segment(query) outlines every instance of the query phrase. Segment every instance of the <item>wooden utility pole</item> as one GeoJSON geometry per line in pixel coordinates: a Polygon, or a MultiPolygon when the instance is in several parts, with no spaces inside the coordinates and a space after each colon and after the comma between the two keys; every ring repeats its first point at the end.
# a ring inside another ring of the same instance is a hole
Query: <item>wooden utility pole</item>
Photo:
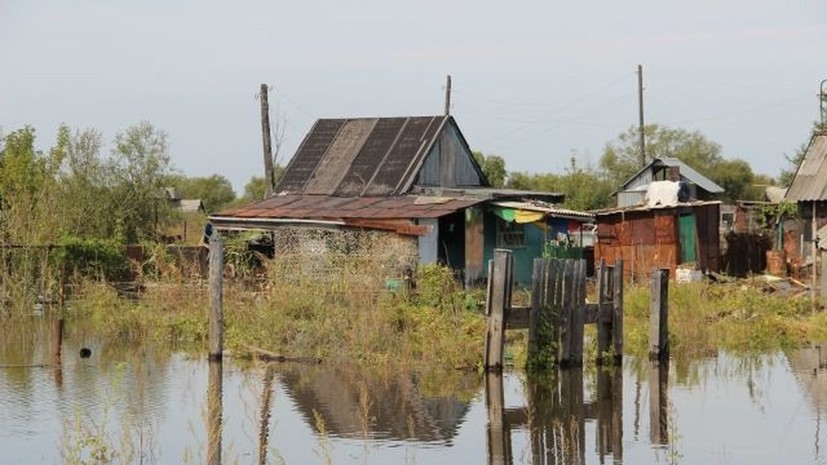
{"type": "Polygon", "coordinates": [[[450,116],[451,92],[451,85],[452,87],[451,75],[447,75],[446,85],[445,100],[445,107],[444,112],[445,116],[450,116]]]}
{"type": "Polygon", "coordinates": [[[264,177],[265,181],[265,198],[270,196],[273,192],[275,188],[274,169],[272,155],[271,136],[269,116],[268,87],[265,83],[260,84],[260,93],[259,97],[261,108],[261,122],[262,130],[263,152],[264,165],[265,173],[264,177]]]}
{"type": "Polygon", "coordinates": [[[642,65],[639,64],[637,73],[638,75],[638,92],[639,114],[639,129],[640,147],[641,167],[645,167],[646,163],[645,146],[644,120],[643,87],[643,72],[642,65]]]}
{"type": "Polygon", "coordinates": [[[208,334],[209,344],[209,360],[221,360],[223,352],[223,264],[223,245],[221,240],[216,232],[210,239],[209,266],[209,291],[210,299],[209,330],[208,334]]]}

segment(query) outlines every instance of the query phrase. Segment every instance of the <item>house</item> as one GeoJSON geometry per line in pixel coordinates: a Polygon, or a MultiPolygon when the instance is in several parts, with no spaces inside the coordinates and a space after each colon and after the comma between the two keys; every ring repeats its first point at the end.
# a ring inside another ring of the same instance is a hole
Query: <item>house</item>
{"type": "Polygon", "coordinates": [[[810,266],[813,262],[814,251],[819,247],[823,248],[827,245],[822,241],[814,241],[813,237],[824,237],[827,233],[825,226],[827,226],[827,131],[823,130],[814,133],[806,150],[804,157],[798,167],[784,198],[785,202],[796,203],[799,219],[784,223],[783,241],[786,258],[794,271],[810,266]]]}
{"type": "Polygon", "coordinates": [[[274,232],[275,256],[298,251],[323,252],[333,248],[333,231],[363,232],[373,238],[380,232],[385,233],[381,241],[361,239],[343,241],[350,245],[337,247],[353,254],[389,254],[388,259],[377,265],[391,270],[438,262],[450,266],[470,285],[487,274],[486,260],[492,256],[494,247],[510,248],[526,256],[517,260],[517,282],[530,282],[532,256],[541,256],[546,238],[568,230],[569,217],[577,224],[591,221],[591,215],[554,209],[554,204],[564,200],[563,194],[491,188],[453,117],[449,116],[417,116],[417,117],[321,119],[314,124],[289,163],[272,196],[255,204],[216,213],[209,218],[218,230],[264,230],[274,232]],[[532,205],[502,205],[497,202],[528,202],[532,205]],[[298,239],[295,232],[303,228],[306,234],[298,239]],[[365,247],[370,243],[382,244],[371,249],[365,247]],[[309,233],[307,229],[327,231],[309,233]]]}
{"type": "Polygon", "coordinates": [[[665,181],[680,182],[682,187],[681,192],[682,199],[705,200],[715,200],[717,195],[724,192],[724,189],[679,159],[667,157],[655,158],[622,185],[617,192],[617,207],[626,207],[644,204],[644,197],[651,183],[655,181],[665,181]]]}

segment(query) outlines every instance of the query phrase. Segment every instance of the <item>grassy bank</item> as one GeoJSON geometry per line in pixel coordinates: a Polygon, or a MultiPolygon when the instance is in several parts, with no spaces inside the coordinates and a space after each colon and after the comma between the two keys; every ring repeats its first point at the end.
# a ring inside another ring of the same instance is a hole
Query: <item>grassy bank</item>
{"type": "MultiPolygon", "coordinates": [[[[669,337],[672,355],[694,357],[715,352],[720,349],[736,352],[758,352],[795,347],[807,342],[827,340],[827,311],[812,312],[809,296],[803,295],[764,292],[758,283],[750,280],[724,284],[697,283],[681,284],[669,283],[669,337]]],[[[648,327],[650,292],[648,287],[636,287],[625,290],[625,352],[645,356],[648,350],[648,327]]]]}
{"type": "MultiPolygon", "coordinates": [[[[336,264],[337,273],[309,273],[307,268],[282,262],[268,264],[263,273],[224,281],[225,347],[237,354],[248,354],[253,347],[287,356],[319,358],[332,363],[347,362],[381,367],[416,368],[427,366],[434,368],[477,367],[481,361],[485,331],[484,290],[464,291],[446,268],[424,267],[417,272],[415,290],[388,288],[383,271],[366,263],[352,260],[336,264]]],[[[728,284],[671,284],[669,291],[670,320],[669,333],[673,355],[696,357],[724,349],[736,352],[759,352],[796,346],[807,342],[827,340],[827,312],[812,313],[808,297],[761,292],[760,286],[744,281],[728,284]]],[[[111,285],[87,278],[78,283],[66,317],[91,325],[99,336],[114,341],[148,341],[199,352],[206,352],[208,304],[206,282],[165,264],[144,280],[144,288],[138,299],[121,296],[111,285]]],[[[625,352],[645,357],[648,347],[649,287],[631,287],[625,291],[625,352]]],[[[526,346],[526,331],[508,332],[507,357],[517,366],[524,366],[526,346]]],[[[527,303],[528,293],[519,290],[514,297],[527,303]]],[[[593,336],[586,353],[594,352],[593,336]]],[[[587,335],[594,336],[593,328],[587,328],[587,335]]]]}
{"type": "MultiPolygon", "coordinates": [[[[416,291],[387,289],[384,279],[371,279],[354,264],[354,269],[346,268],[320,283],[315,276],[303,276],[291,268],[277,265],[270,266],[265,274],[254,279],[226,280],[224,294],[225,346],[233,353],[244,354],[254,347],[289,356],[320,358],[329,362],[352,362],[383,366],[430,365],[448,367],[474,367],[482,358],[482,339],[486,322],[481,310],[485,295],[481,290],[465,292],[446,268],[426,267],[418,271],[416,291]]],[[[206,352],[208,304],[205,282],[193,284],[182,277],[147,284],[139,300],[121,298],[112,287],[102,283],[86,282],[73,304],[72,317],[90,320],[100,335],[109,338],[193,345],[206,352]]]]}

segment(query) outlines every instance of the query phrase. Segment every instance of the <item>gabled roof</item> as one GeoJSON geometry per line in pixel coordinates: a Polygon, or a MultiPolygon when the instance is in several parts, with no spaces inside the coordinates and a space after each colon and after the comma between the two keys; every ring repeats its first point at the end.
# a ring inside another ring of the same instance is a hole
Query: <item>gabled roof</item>
{"type": "Polygon", "coordinates": [[[785,200],[794,202],[803,201],[816,201],[827,200],[827,131],[821,131],[813,135],[804,156],[786,193],[785,200]]]}
{"type": "MultiPolygon", "coordinates": [[[[337,119],[319,119],[306,136],[288,165],[274,192],[279,193],[343,196],[378,196],[403,194],[411,187],[424,160],[444,129],[452,124],[457,130],[461,144],[467,145],[451,116],[419,116],[411,117],[337,119]]],[[[482,180],[486,179],[472,156],[470,161],[482,180]]]]}
{"type": "Polygon", "coordinates": [[[643,173],[655,166],[678,167],[680,171],[680,175],[709,193],[723,193],[724,189],[708,178],[701,174],[693,168],[679,159],[668,157],[655,158],[647,165],[639,171],[623,184],[620,191],[626,190],[627,186],[643,173]]]}

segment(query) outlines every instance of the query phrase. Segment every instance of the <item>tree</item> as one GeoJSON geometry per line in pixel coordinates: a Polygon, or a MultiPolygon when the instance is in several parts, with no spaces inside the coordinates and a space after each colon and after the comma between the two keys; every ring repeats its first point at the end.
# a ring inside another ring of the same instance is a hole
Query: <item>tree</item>
{"type": "Polygon", "coordinates": [[[236,195],[229,180],[226,177],[216,174],[206,177],[188,177],[181,174],[177,174],[169,177],[166,182],[167,185],[175,188],[183,198],[194,199],[201,199],[207,212],[211,213],[219,210],[233,202],[236,198],[236,195]]]}
{"type": "Polygon", "coordinates": [[[495,154],[487,155],[480,151],[473,151],[472,154],[474,158],[479,165],[492,187],[500,188],[505,186],[506,174],[505,162],[503,158],[495,154]]]}
{"type": "Polygon", "coordinates": [[[170,173],[170,159],[165,132],[155,129],[149,122],[143,121],[116,135],[109,165],[110,172],[113,176],[114,200],[113,218],[116,225],[115,234],[130,242],[138,242],[142,240],[155,239],[159,228],[169,223],[174,216],[165,197],[164,190],[164,181],[170,173]]]}
{"type": "Polygon", "coordinates": [[[550,192],[559,192],[567,195],[562,206],[578,211],[593,210],[607,207],[611,204],[612,185],[595,170],[590,166],[581,169],[576,162],[576,154],[571,154],[570,165],[562,175],[549,173],[533,174],[522,172],[513,172],[509,174],[509,187],[516,189],[550,192]]]}
{"type": "Polygon", "coordinates": [[[248,201],[256,201],[260,200],[264,198],[265,190],[265,182],[264,177],[258,176],[253,176],[247,183],[244,188],[244,199],[248,201]]]}
{"type": "MultiPolygon", "coordinates": [[[[809,138],[807,142],[799,146],[792,155],[784,154],[784,158],[788,161],[788,167],[782,170],[778,178],[778,183],[783,186],[789,186],[798,168],[805,156],[810,140],[809,138]]],[[[818,122],[813,122],[813,126],[810,134],[810,138],[821,129],[818,122]]]]}
{"type": "MultiPolygon", "coordinates": [[[[644,132],[646,139],[646,150],[645,163],[649,163],[655,158],[671,157],[679,159],[691,166],[704,175],[708,175],[712,173],[716,164],[723,161],[720,145],[708,139],[698,131],[690,131],[652,124],[644,126],[644,132]]],[[[639,146],[639,133],[637,127],[631,127],[614,141],[608,143],[600,160],[600,166],[603,172],[612,182],[615,187],[620,186],[642,168],[639,146]]]]}
{"type": "MultiPolygon", "coordinates": [[[[713,168],[711,179],[725,190],[722,196],[721,200],[732,202],[739,200],[763,200],[763,189],[757,183],[758,179],[752,170],[748,162],[740,159],[719,161],[713,168]]],[[[766,178],[761,180],[766,183],[766,178]]]]}

